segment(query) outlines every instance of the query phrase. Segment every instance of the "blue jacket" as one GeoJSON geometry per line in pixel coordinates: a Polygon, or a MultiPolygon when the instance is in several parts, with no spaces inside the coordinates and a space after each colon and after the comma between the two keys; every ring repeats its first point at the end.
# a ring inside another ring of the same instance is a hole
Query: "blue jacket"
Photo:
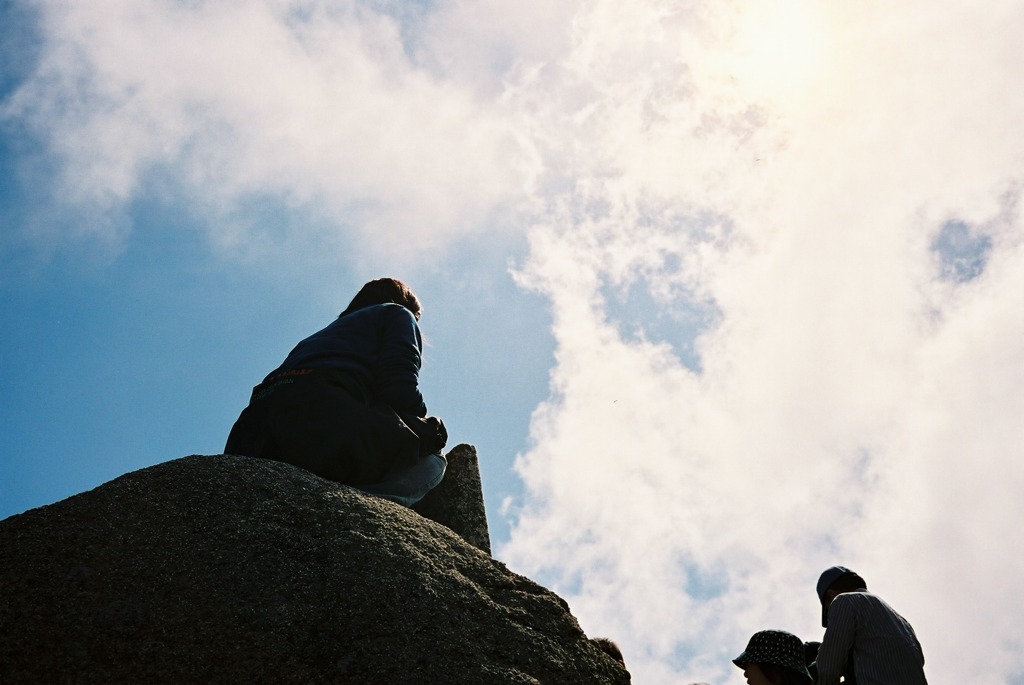
{"type": "Polygon", "coordinates": [[[356,398],[368,404],[380,401],[390,405],[396,412],[424,417],[427,411],[418,383],[418,374],[421,367],[422,341],[416,320],[412,313],[401,305],[390,303],[362,308],[340,317],[323,329],[300,342],[290,353],[280,367],[268,375],[264,382],[281,373],[304,369],[326,370],[342,382],[356,398]]]}

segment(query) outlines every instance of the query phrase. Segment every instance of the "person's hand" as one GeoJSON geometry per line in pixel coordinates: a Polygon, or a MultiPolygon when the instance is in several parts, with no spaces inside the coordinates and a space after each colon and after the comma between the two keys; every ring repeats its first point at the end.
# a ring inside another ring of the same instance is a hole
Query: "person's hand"
{"type": "Polygon", "coordinates": [[[437,417],[421,417],[413,415],[401,416],[403,421],[417,436],[419,440],[419,455],[423,456],[437,452],[445,447],[448,437],[447,431],[442,420],[437,417]]]}
{"type": "Polygon", "coordinates": [[[447,443],[448,435],[446,428],[442,420],[437,417],[428,417],[427,422],[433,429],[433,437],[429,451],[431,453],[439,451],[445,447],[447,443]]]}

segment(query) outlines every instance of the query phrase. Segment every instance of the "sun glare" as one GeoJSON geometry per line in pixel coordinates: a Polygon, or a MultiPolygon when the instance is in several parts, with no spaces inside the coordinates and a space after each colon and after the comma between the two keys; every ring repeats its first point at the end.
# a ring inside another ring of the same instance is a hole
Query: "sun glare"
{"type": "Polygon", "coordinates": [[[829,58],[829,45],[828,26],[819,4],[803,0],[790,0],[786,2],[758,2],[745,5],[741,15],[735,18],[736,22],[728,50],[728,71],[741,87],[759,97],[787,101],[806,95],[823,73],[829,58]]]}

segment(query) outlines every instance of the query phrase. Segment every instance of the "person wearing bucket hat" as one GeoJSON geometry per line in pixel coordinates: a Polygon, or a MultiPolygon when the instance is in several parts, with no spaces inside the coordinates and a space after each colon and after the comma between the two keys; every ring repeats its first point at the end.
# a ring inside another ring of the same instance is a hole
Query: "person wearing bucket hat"
{"type": "Polygon", "coordinates": [[[751,637],[746,648],[733,662],[742,669],[749,685],[811,685],[812,679],[805,663],[805,649],[803,641],[794,634],[779,630],[764,630],[756,633],[751,637]]]}
{"type": "Polygon", "coordinates": [[[826,628],[815,664],[818,685],[837,685],[850,660],[857,685],[928,685],[923,669],[924,658],[920,643],[911,625],[887,603],[867,590],[865,581],[855,572],[843,566],[834,566],[825,570],[819,578],[816,589],[822,608],[822,624],[826,628]]]}

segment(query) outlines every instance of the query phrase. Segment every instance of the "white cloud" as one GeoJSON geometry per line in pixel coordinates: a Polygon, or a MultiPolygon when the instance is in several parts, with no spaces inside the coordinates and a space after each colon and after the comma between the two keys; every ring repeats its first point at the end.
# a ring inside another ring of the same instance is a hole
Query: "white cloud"
{"type": "Polygon", "coordinates": [[[167,174],[208,217],[217,240],[231,245],[256,238],[250,233],[235,236],[223,221],[254,199],[272,197],[295,207],[311,207],[337,228],[357,228],[366,236],[416,248],[477,228],[496,208],[521,197],[537,170],[537,159],[494,102],[482,101],[466,87],[415,65],[406,52],[397,19],[353,3],[291,3],[260,1],[186,4],[148,0],[144,2],[51,3],[43,9],[46,48],[36,74],[5,104],[4,117],[25,123],[63,164],[63,199],[76,207],[91,206],[100,212],[116,211],[142,194],[153,174],[167,174]]]}
{"type": "Polygon", "coordinates": [[[850,564],[912,621],[922,638],[932,682],[989,683],[1019,678],[1024,635],[1010,597],[1024,576],[1016,530],[1024,481],[1024,228],[1019,206],[1024,179],[1024,98],[1019,87],[1024,4],[903,1],[848,4],[678,1],[361,3],[283,2],[174,3],[149,1],[43,5],[45,46],[38,70],[3,107],[3,117],[37,134],[60,163],[66,202],[112,216],[164,182],[206,219],[214,239],[230,253],[272,230],[237,218],[254,199],[270,198],[319,217],[314,229],[396,247],[445,246],[467,231],[528,229],[531,252],[516,274],[522,286],[550,298],[557,346],[549,399],[534,414],[531,449],[517,460],[527,490],[501,558],[564,593],[587,631],[619,640],[636,682],[741,681],[731,661],[755,630],[778,626],[810,639],[820,635],[813,586],[820,569],[837,562],[850,564]],[[975,278],[945,279],[934,239],[952,221],[991,241],[981,272],[975,278]],[[686,324],[656,331],[655,319],[683,320],[695,309],[710,313],[698,338],[686,324]],[[646,291],[646,309],[624,318],[635,290],[646,291]],[[678,352],[699,351],[699,372],[678,352]]]}
{"type": "MultiPolygon", "coordinates": [[[[1024,8],[1007,2],[981,16],[966,4],[943,9],[908,3],[769,21],[781,32],[809,26],[828,33],[821,41],[795,36],[803,55],[820,48],[823,64],[773,86],[770,65],[744,64],[743,58],[789,37],[752,36],[744,6],[689,21],[668,12],[601,5],[577,21],[576,50],[529,101],[548,104],[551,156],[569,170],[549,216],[533,229],[531,255],[519,274],[522,284],[548,294],[554,304],[557,366],[552,371],[552,397],[533,417],[533,446],[517,463],[529,491],[504,557],[565,591],[587,628],[619,638],[638,682],[741,680],[729,661],[756,629],[782,626],[810,639],[820,637],[813,586],[819,571],[838,560],[856,567],[917,626],[935,682],[1003,682],[1020,674],[1011,662],[1024,637],[1005,599],[1024,575],[1014,543],[995,532],[1024,513],[1016,495],[1024,484],[1024,353],[1019,344],[1024,323],[1024,228],[1019,210],[1024,100],[1015,89],[1020,51],[1013,29],[1024,8]],[[667,280],[714,302],[720,316],[698,341],[702,372],[690,372],[667,344],[638,340],[610,317],[606,293],[638,283],[653,288],[667,280]],[[978,279],[944,280],[932,240],[949,220],[963,221],[993,240],[988,262],[978,279]]],[[[756,17],[775,11],[770,4],[753,5],[756,17]]]]}

